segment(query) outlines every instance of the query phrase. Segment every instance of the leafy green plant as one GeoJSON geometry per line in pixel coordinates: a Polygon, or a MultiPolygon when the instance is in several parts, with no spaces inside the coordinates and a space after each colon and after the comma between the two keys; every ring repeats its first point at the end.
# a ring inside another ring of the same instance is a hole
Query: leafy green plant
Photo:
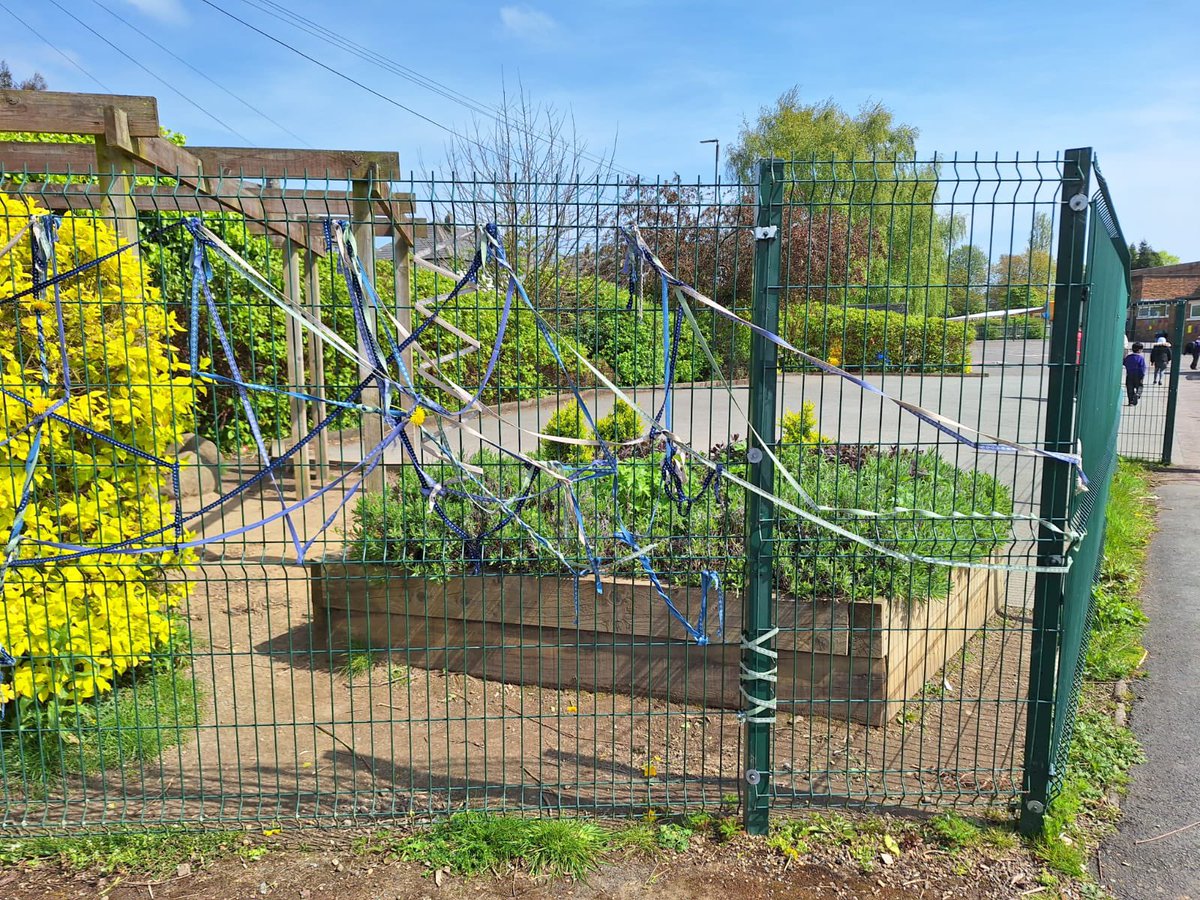
{"type": "MultiPolygon", "coordinates": [[[[887,451],[843,445],[781,447],[780,459],[812,499],[825,506],[881,511],[878,517],[848,513],[835,515],[838,526],[902,551],[951,559],[982,559],[1011,539],[1011,526],[1004,518],[936,519],[895,509],[929,509],[948,517],[954,511],[1010,514],[1013,505],[1007,489],[985,473],[958,469],[934,452],[887,451]]],[[[617,540],[618,518],[647,544],[657,544],[656,559],[670,559],[669,581],[697,584],[701,571],[721,564],[723,579],[735,584],[742,576],[745,494],[726,485],[719,495],[711,491],[685,511],[671,510],[661,478],[662,452],[656,450],[617,462],[615,505],[612,479],[605,477],[579,482],[574,488],[590,542],[603,564],[627,557],[629,548],[617,540]]],[[[796,597],[884,597],[917,600],[947,596],[952,575],[946,566],[906,562],[874,551],[782,508],[778,511],[776,572],[781,589],[796,597]]],[[[553,542],[571,564],[585,567],[591,564],[578,540],[575,510],[564,491],[510,459],[483,452],[470,460],[484,489],[498,497],[528,496],[519,517],[493,532],[481,549],[488,570],[533,574],[562,574],[560,556],[530,534],[529,528],[553,542]]],[[[417,475],[405,466],[386,493],[364,496],[353,509],[347,558],[394,565],[412,573],[441,578],[474,569],[474,561],[464,558],[464,544],[429,507],[417,475]]],[[[493,530],[501,511],[448,492],[440,500],[445,515],[468,535],[493,530]]],[[[717,457],[731,472],[745,474],[744,447],[722,449],[717,457]]],[[[449,465],[426,468],[439,484],[459,479],[463,474],[449,465]]],[[[797,505],[804,504],[780,476],[777,491],[797,505]]],[[[638,575],[640,562],[629,559],[616,567],[620,574],[638,575]]]]}
{"type": "Polygon", "coordinates": [[[1041,315],[1025,315],[1023,316],[995,316],[987,318],[978,324],[978,339],[997,340],[1041,340],[1047,336],[1046,321],[1041,315]]]}
{"type": "Polygon", "coordinates": [[[54,703],[23,722],[19,717],[0,723],[0,744],[3,748],[3,770],[20,774],[33,786],[63,772],[90,773],[121,767],[138,761],[156,759],[162,750],[184,741],[199,721],[203,696],[190,671],[173,664],[179,657],[163,653],[154,664],[131,672],[116,683],[111,691],[90,704],[64,705],[54,703]]]}
{"type": "Polygon", "coordinates": [[[633,441],[642,434],[642,418],[634,408],[621,399],[616,399],[611,413],[597,422],[597,434],[605,441],[617,444],[633,441]]]}
{"type": "Polygon", "coordinates": [[[659,826],[657,837],[657,844],[664,849],[682,853],[689,849],[691,840],[695,833],[693,829],[683,825],[672,823],[665,823],[659,826]]]}
{"type": "MultiPolygon", "coordinates": [[[[595,440],[595,436],[584,415],[578,402],[574,400],[556,410],[542,430],[545,435],[583,440],[595,440]]],[[[559,461],[575,465],[583,465],[592,459],[594,454],[592,446],[557,442],[543,439],[540,443],[539,454],[543,459],[559,461]]]]}
{"type": "Polygon", "coordinates": [[[812,444],[829,440],[819,434],[815,405],[810,401],[804,401],[799,411],[785,412],[780,423],[782,439],[785,444],[800,445],[812,444]]]}
{"type": "MultiPolygon", "coordinates": [[[[892,311],[863,309],[835,304],[814,303],[805,307],[801,313],[784,316],[780,333],[801,350],[845,368],[888,371],[898,369],[908,371],[937,373],[968,371],[970,366],[969,343],[975,338],[975,328],[970,324],[892,311]]],[[[790,354],[781,354],[780,363],[787,369],[798,369],[806,365],[800,358],[790,354]]]]}

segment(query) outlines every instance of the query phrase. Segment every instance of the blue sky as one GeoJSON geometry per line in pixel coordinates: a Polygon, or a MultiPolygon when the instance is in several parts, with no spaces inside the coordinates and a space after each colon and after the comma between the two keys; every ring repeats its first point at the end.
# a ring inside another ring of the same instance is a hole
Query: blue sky
{"type": "MultiPolygon", "coordinates": [[[[1136,5],[1100,0],[1088,4],[920,2],[724,3],[699,0],[536,2],[316,2],[290,0],[286,6],[464,94],[495,105],[503,78],[522,81],[535,99],[567,109],[593,149],[615,142],[619,167],[646,175],[712,176],[713,148],[698,141],[715,137],[728,147],[746,118],[796,83],[810,101],[831,97],[849,109],[879,99],[921,132],[920,152],[1050,153],[1082,144],[1095,147],[1127,235],[1192,260],[1200,259],[1200,72],[1193,57],[1200,42],[1200,14],[1193,0],[1136,5]]],[[[295,146],[299,142],[145,40],[104,10],[110,8],[315,147],[399,150],[404,166],[422,170],[442,161],[447,133],[339,79],[234,22],[199,0],[58,0],[65,7],[254,145],[295,146]]],[[[162,120],[197,144],[246,144],[52,5],[44,2],[9,7],[114,92],[158,95],[162,120]]],[[[460,130],[471,123],[465,108],[287,27],[254,6],[262,0],[213,1],[438,122],[460,130]]],[[[56,90],[97,91],[99,86],[19,23],[10,20],[0,36],[0,52],[18,76],[39,69],[56,90]]]]}

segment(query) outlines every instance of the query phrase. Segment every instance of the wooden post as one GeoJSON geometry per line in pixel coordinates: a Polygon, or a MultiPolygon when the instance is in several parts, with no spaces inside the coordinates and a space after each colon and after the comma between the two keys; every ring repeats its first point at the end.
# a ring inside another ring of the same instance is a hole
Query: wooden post
{"type": "MultiPolygon", "coordinates": [[[[326,388],[322,339],[314,337],[309,343],[311,381],[314,395],[318,399],[314,401],[314,426],[323,420],[327,414],[324,399],[326,388]]],[[[309,312],[319,323],[322,319],[321,310],[319,257],[311,251],[306,254],[306,266],[305,277],[309,312]]],[[[318,475],[323,485],[327,481],[328,475],[328,429],[322,429],[316,439],[316,458],[318,475]]]]}
{"type": "Polygon", "coordinates": [[[95,135],[95,149],[102,199],[102,209],[105,214],[112,216],[119,242],[123,245],[136,242],[138,237],[136,210],[133,199],[134,149],[127,112],[119,107],[105,106],[104,111],[104,133],[95,135]]]}
{"type": "MultiPolygon", "coordinates": [[[[395,294],[394,312],[398,322],[405,333],[411,334],[413,298],[411,280],[411,245],[408,237],[403,230],[390,223],[389,230],[393,243],[394,290],[395,294]]],[[[413,364],[413,351],[411,345],[402,352],[403,363],[416,383],[416,374],[413,364]]]]}
{"type": "MultiPolygon", "coordinates": [[[[376,167],[372,164],[351,181],[350,219],[359,257],[369,277],[374,278],[374,216],[371,183],[376,174],[376,167]]],[[[360,428],[360,447],[363,458],[382,442],[384,431],[383,418],[377,414],[364,414],[360,428]]],[[[365,492],[382,492],[386,483],[385,468],[381,462],[362,484],[365,492]]],[[[362,404],[370,406],[379,406],[382,402],[381,393],[377,387],[369,387],[363,391],[362,404]]],[[[373,310],[364,310],[367,327],[373,335],[378,333],[376,316],[373,310]]],[[[359,363],[360,380],[371,376],[371,369],[363,362],[359,363]]],[[[358,339],[358,349],[361,357],[368,354],[361,334],[358,339]]]]}
{"type": "MultiPolygon", "coordinates": [[[[304,358],[304,339],[302,327],[296,318],[288,315],[286,324],[287,370],[289,385],[292,391],[299,392],[306,388],[304,358]]],[[[286,263],[286,288],[288,299],[297,306],[303,306],[300,275],[300,246],[290,239],[285,241],[286,263]]],[[[301,398],[294,396],[289,398],[291,434],[290,445],[294,446],[308,432],[306,402],[301,398]]],[[[296,478],[299,500],[308,497],[311,492],[311,475],[308,462],[308,448],[306,447],[293,457],[292,468],[296,478]]]]}

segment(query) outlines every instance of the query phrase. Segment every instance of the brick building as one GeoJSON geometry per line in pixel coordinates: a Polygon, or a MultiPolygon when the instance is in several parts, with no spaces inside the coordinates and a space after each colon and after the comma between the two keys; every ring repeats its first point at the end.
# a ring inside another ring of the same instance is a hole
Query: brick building
{"type": "Polygon", "coordinates": [[[1145,342],[1153,340],[1156,334],[1163,332],[1173,334],[1174,300],[1186,299],[1185,342],[1200,338],[1200,261],[1172,265],[1135,270],[1131,271],[1132,299],[1136,304],[1132,312],[1128,332],[1130,339],[1145,342]]]}

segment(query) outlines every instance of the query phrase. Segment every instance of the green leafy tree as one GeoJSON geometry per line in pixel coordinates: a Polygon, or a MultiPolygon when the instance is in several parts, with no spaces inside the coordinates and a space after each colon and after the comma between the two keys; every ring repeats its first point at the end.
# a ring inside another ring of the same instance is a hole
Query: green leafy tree
{"type": "MultiPolygon", "coordinates": [[[[844,111],[832,98],[813,104],[803,103],[798,86],[783,93],[772,106],[762,107],[754,124],[745,121],[737,143],[729,153],[729,169],[742,181],[753,181],[755,161],[764,157],[791,158],[812,158],[818,161],[838,160],[894,160],[898,164],[915,160],[915,143],[919,133],[916,128],[896,121],[893,113],[880,102],[865,104],[854,117],[844,111]]],[[[833,187],[835,193],[844,194],[853,189],[852,183],[833,187]]]]}
{"type": "Polygon", "coordinates": [[[744,181],[755,181],[754,162],[763,157],[791,159],[788,200],[791,212],[815,220],[832,215],[842,219],[847,236],[861,229],[867,234],[869,264],[863,286],[852,285],[845,274],[834,270],[823,276],[831,288],[850,288],[845,295],[848,304],[899,307],[918,314],[944,315],[949,301],[947,288],[930,286],[947,284],[948,252],[955,224],[949,217],[939,216],[934,207],[938,180],[937,165],[918,162],[916,151],[917,128],[897,121],[893,112],[880,102],[868,103],[851,115],[831,99],[806,104],[795,86],[745,124],[729,156],[730,171],[744,181]]]}
{"type": "Polygon", "coordinates": [[[1137,244],[1129,244],[1129,250],[1131,261],[1131,269],[1149,268],[1177,264],[1181,261],[1179,256],[1155,249],[1144,239],[1137,244]]]}
{"type": "Polygon", "coordinates": [[[1026,245],[1022,252],[1001,255],[991,269],[987,299],[988,309],[1019,309],[1044,305],[1048,299],[1054,275],[1052,251],[1053,225],[1049,215],[1038,213],[1031,223],[1026,245]]]}
{"type": "Polygon", "coordinates": [[[984,311],[987,305],[987,288],[990,271],[990,262],[985,252],[975,245],[961,245],[952,249],[949,255],[947,313],[955,316],[972,314],[984,311]]]}

